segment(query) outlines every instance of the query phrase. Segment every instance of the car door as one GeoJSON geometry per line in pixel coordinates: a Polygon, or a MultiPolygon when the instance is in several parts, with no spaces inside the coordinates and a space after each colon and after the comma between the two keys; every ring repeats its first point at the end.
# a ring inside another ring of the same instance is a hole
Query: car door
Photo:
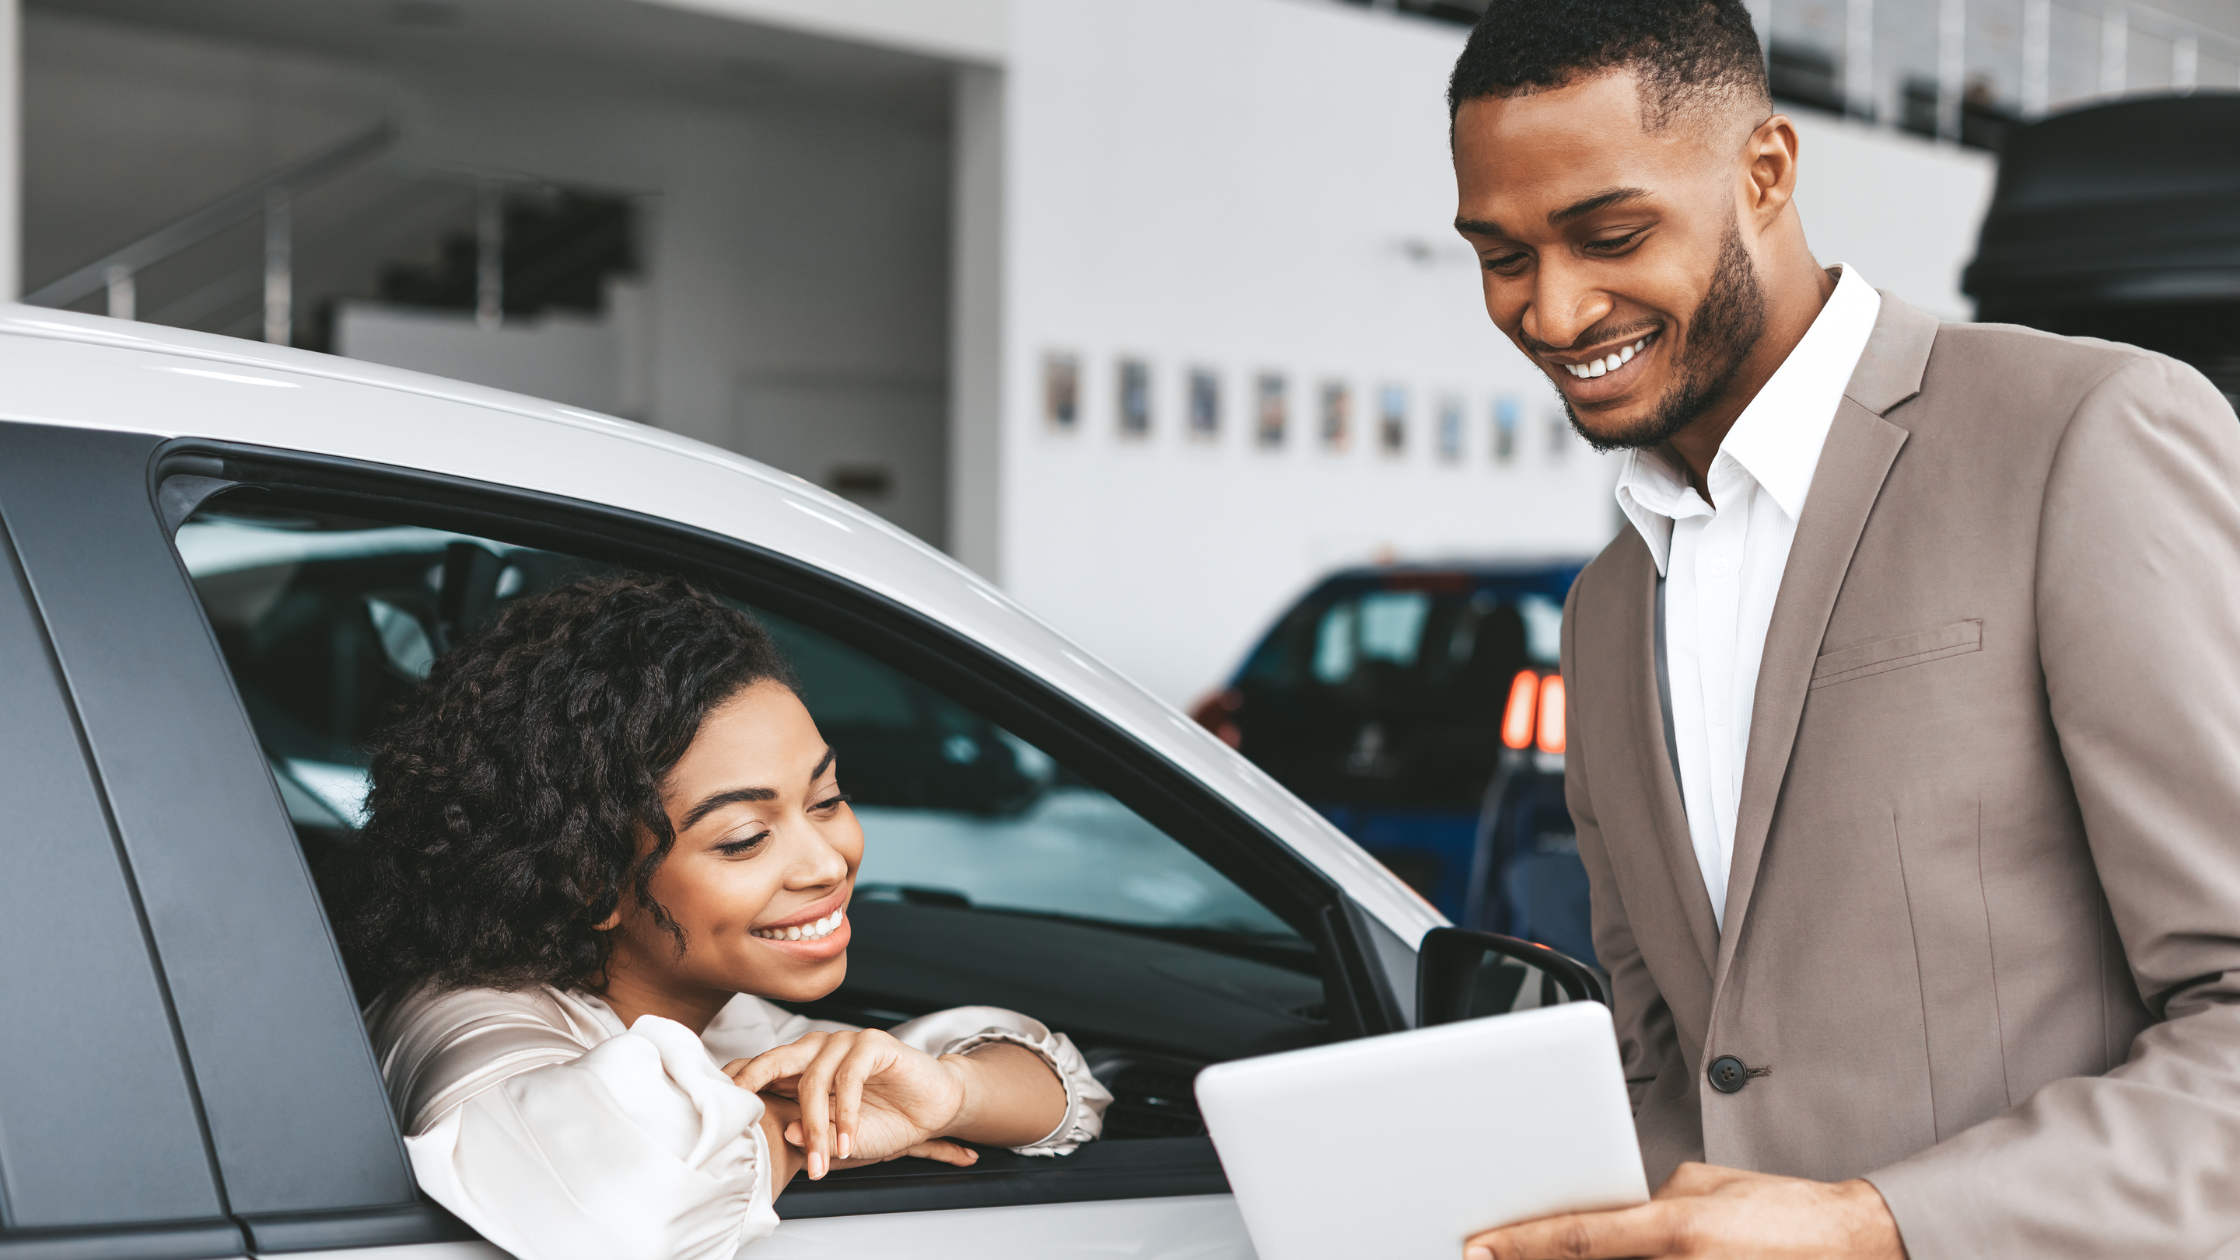
{"type": "Polygon", "coordinates": [[[801,666],[807,702],[841,756],[869,838],[848,984],[813,1011],[869,1025],[968,1002],[1016,1007],[1074,1035],[1117,1096],[1106,1140],[1059,1161],[992,1153],[968,1171],[903,1161],[793,1186],[777,1203],[785,1224],[756,1254],[984,1252],[991,1243],[1054,1251],[1127,1243],[1137,1254],[1250,1254],[1187,1086],[1207,1061],[1397,1028],[1402,1017],[1369,923],[1332,882],[1195,781],[1062,694],[900,603],[739,542],[588,504],[288,452],[87,431],[0,426],[0,503],[38,523],[22,554],[48,614],[136,873],[171,914],[150,929],[164,964],[192,975],[175,1000],[222,1182],[257,1254],[459,1241],[468,1235],[413,1191],[355,1007],[314,887],[318,862],[351,842],[368,741],[384,708],[440,650],[518,596],[601,566],[685,572],[762,616],[801,666]]]}

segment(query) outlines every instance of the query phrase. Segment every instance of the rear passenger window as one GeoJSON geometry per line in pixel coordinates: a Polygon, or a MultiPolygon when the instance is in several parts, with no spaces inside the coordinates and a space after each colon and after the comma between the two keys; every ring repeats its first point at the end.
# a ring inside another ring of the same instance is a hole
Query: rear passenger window
{"type": "MultiPolygon", "coordinates": [[[[1108,1118],[1109,1139],[1201,1133],[1187,1081],[1203,1063],[1318,1042],[1329,1037],[1317,952],[1289,923],[1175,839],[1041,749],[938,690],[810,625],[740,602],[770,630],[797,668],[806,703],[832,747],[866,836],[847,985],[804,1010],[875,1027],[948,1006],[986,1003],[1025,1011],[1072,1035],[1119,1098],[1108,1118]]],[[[220,497],[180,527],[176,539],[315,872],[350,843],[363,820],[371,747],[434,658],[517,599],[604,567],[591,561],[480,537],[321,513],[261,507],[220,497]]]]}

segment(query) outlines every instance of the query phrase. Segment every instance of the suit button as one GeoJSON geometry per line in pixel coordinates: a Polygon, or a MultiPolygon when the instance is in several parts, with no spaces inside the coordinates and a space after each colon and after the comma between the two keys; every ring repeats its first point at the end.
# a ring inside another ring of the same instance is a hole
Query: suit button
{"type": "Polygon", "coordinates": [[[1746,1085],[1749,1074],[1743,1061],[1733,1056],[1723,1056],[1714,1060],[1709,1066],[1707,1074],[1711,1085],[1721,1092],[1731,1094],[1739,1091],[1746,1085]]]}

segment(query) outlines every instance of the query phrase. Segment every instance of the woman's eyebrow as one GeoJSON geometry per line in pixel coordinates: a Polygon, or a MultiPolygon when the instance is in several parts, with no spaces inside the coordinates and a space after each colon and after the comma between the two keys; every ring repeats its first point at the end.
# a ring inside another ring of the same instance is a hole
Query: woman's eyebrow
{"type": "MultiPolygon", "coordinates": [[[[730,804],[769,801],[778,798],[775,789],[763,787],[731,789],[713,794],[703,799],[684,815],[677,828],[680,833],[689,830],[711,813],[730,804]]],[[[812,784],[834,763],[836,752],[828,746],[823,756],[808,778],[812,784]]]]}
{"type": "Polygon", "coordinates": [[[730,804],[776,800],[777,794],[773,788],[751,787],[727,790],[713,794],[703,799],[684,815],[677,829],[680,832],[687,831],[711,813],[730,804]]]}

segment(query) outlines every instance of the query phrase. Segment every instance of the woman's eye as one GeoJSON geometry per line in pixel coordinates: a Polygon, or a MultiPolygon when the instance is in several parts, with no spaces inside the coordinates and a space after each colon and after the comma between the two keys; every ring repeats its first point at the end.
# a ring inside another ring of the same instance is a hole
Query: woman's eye
{"type": "Polygon", "coordinates": [[[832,796],[816,803],[811,806],[812,812],[827,813],[834,811],[841,805],[850,801],[851,797],[845,793],[837,793],[832,796]]]}
{"type": "Polygon", "coordinates": [[[715,851],[726,856],[743,856],[760,847],[770,834],[767,829],[754,834],[720,842],[714,846],[715,851]]]}

